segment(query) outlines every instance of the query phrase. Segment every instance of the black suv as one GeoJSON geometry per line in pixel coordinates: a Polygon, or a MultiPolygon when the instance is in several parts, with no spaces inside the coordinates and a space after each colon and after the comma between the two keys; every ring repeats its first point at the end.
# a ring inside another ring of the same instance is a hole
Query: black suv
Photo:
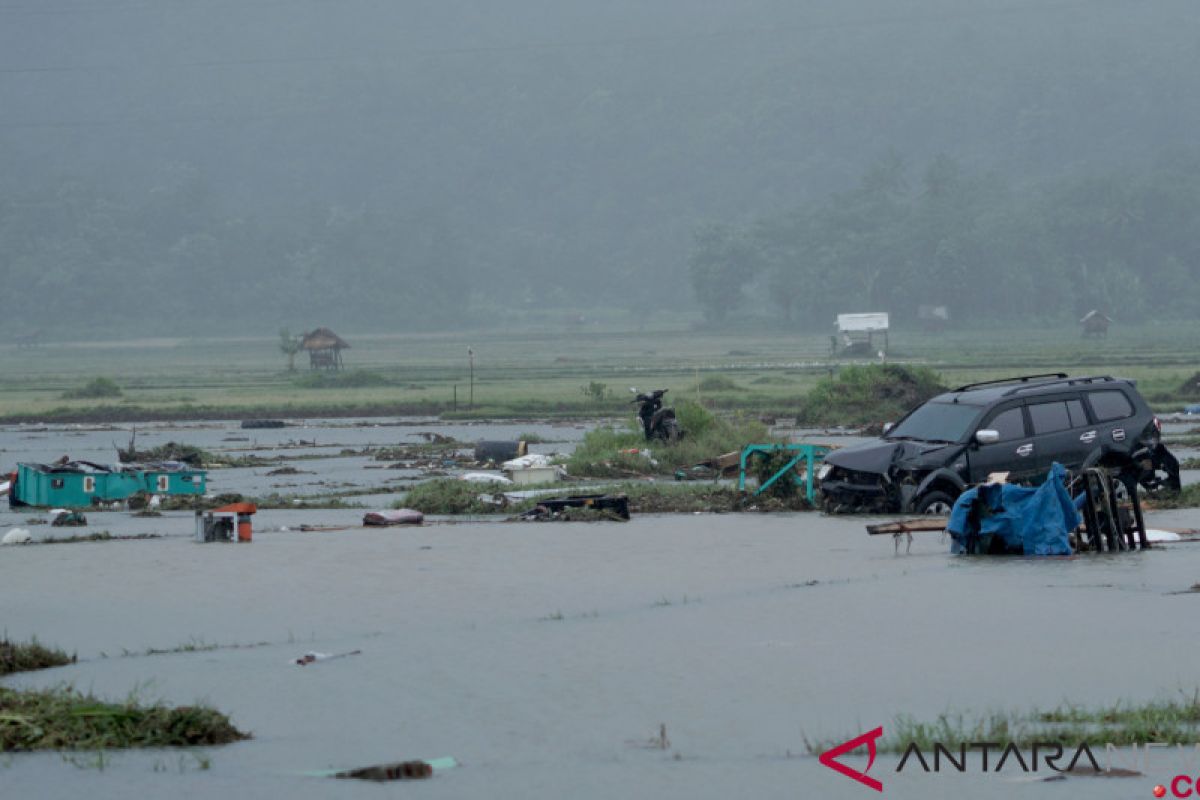
{"type": "Polygon", "coordinates": [[[938,396],[912,410],[895,425],[886,427],[881,440],[837,450],[827,455],[817,473],[827,510],[946,513],[967,485],[984,482],[990,473],[1007,472],[1011,482],[1041,481],[1054,461],[1072,470],[1094,466],[1110,466],[1136,478],[1147,490],[1179,489],[1179,464],[1161,443],[1161,425],[1131,381],[1104,376],[1073,378],[1058,372],[967,385],[938,396]]]}

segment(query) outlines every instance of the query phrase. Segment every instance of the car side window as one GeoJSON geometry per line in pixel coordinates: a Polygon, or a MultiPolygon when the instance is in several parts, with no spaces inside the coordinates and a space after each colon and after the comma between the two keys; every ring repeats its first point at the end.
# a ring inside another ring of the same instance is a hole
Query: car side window
{"type": "Polygon", "coordinates": [[[1089,423],[1081,400],[1075,399],[1067,401],[1067,406],[1071,422],[1071,427],[1075,428],[1086,427],[1089,423]]]}
{"type": "Polygon", "coordinates": [[[1072,427],[1070,416],[1065,400],[1032,404],[1028,406],[1034,434],[1043,434],[1066,430],[1072,427]]]}
{"type": "Polygon", "coordinates": [[[1094,415],[1097,422],[1103,422],[1127,418],[1133,415],[1134,409],[1125,394],[1119,390],[1096,391],[1087,395],[1094,415]]]}
{"type": "Polygon", "coordinates": [[[1025,437],[1024,418],[1021,407],[1014,407],[1001,412],[994,417],[983,428],[995,430],[999,433],[999,442],[1008,441],[1025,437]]]}

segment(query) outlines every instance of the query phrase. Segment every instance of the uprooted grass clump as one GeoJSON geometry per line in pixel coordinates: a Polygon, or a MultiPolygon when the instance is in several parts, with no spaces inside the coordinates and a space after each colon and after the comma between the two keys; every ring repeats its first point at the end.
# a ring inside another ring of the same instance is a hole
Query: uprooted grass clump
{"type": "Polygon", "coordinates": [[[833,378],[823,380],[812,389],[804,400],[799,416],[804,422],[812,424],[856,424],[896,420],[912,408],[947,390],[939,375],[929,368],[890,364],[872,364],[845,367],[833,378]]]}
{"type": "Polygon", "coordinates": [[[124,703],[109,703],[67,687],[38,690],[17,690],[0,687],[0,752],[44,750],[86,750],[149,747],[187,747],[225,744],[250,738],[249,734],[238,730],[224,714],[204,706],[168,707],[160,704],[142,705],[132,697],[124,703]]]}
{"type": "Polygon", "coordinates": [[[708,461],[722,454],[741,450],[747,444],[773,442],[765,426],[756,419],[744,415],[718,416],[694,402],[683,402],[676,407],[677,420],[684,432],[683,439],[671,444],[659,441],[646,441],[643,434],[633,428],[598,428],[588,432],[567,461],[567,471],[572,475],[584,477],[631,477],[660,474],[669,475],[680,469],[708,461]]]}
{"type": "Polygon", "coordinates": [[[14,642],[5,637],[0,639],[0,676],[17,672],[38,670],[75,663],[76,657],[58,649],[47,648],[38,642],[36,638],[28,642],[14,642]]]}
{"type": "MultiPolygon", "coordinates": [[[[907,715],[898,715],[888,727],[889,735],[880,741],[879,749],[886,752],[904,752],[912,743],[928,754],[937,742],[951,750],[981,742],[1010,742],[1018,748],[1027,749],[1036,744],[1060,744],[1071,751],[1081,743],[1102,748],[1109,743],[1118,746],[1155,742],[1192,745],[1200,734],[1200,692],[1173,700],[1156,700],[1140,704],[1119,702],[1094,709],[1067,703],[1051,710],[1034,710],[1027,712],[1001,711],[983,714],[943,713],[931,721],[921,721],[907,715]]],[[[828,742],[811,742],[805,741],[810,753],[818,754],[827,749],[828,742]]]]}

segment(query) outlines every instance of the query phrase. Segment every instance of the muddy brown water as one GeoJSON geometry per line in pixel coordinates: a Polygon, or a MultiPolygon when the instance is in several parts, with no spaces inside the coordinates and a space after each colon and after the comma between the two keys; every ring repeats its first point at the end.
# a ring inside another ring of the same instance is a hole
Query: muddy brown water
{"type": "MultiPolygon", "coordinates": [[[[906,713],[929,719],[949,710],[1021,709],[1171,697],[1199,687],[1196,624],[1200,595],[1169,595],[1200,581],[1200,544],[1167,546],[1144,553],[1059,559],[971,559],[951,556],[937,534],[918,535],[910,554],[895,555],[890,537],[867,537],[864,518],[832,518],[814,514],[641,516],[626,524],[514,524],[488,520],[416,528],[299,533],[300,524],[353,525],[361,511],[260,511],[251,545],[195,544],[189,513],[142,520],[119,511],[94,515],[89,529],[164,534],[157,540],[0,548],[0,607],[9,637],[38,639],[79,653],[77,665],[3,679],[4,686],[75,685],[107,697],[212,703],[256,736],[251,741],[202,751],[210,766],[164,751],[113,753],[102,770],[69,764],[55,753],[0,758],[3,797],[365,797],[370,796],[591,798],[876,797],[804,754],[804,738],[847,738],[906,713]],[[423,783],[380,787],[304,776],[306,771],[453,755],[463,765],[423,783]],[[362,654],[300,667],[291,660],[310,650],[362,654]],[[152,656],[147,649],[223,646],[152,656]],[[670,748],[647,746],[665,724],[670,748]]],[[[1146,777],[1017,783],[1022,774],[895,773],[896,757],[884,753],[870,772],[884,781],[886,798],[1149,798],[1152,787],[1181,771],[1200,774],[1200,765],[1156,753],[1146,777]]],[[[1150,515],[1151,525],[1200,528],[1200,513],[1176,511],[1150,515]]],[[[0,531],[29,515],[3,511],[0,531]]]]}

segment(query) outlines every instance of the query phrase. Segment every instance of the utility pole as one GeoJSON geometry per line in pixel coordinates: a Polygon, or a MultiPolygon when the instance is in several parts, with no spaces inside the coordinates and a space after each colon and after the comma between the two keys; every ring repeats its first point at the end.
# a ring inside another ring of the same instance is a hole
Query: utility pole
{"type": "Polygon", "coordinates": [[[474,371],[474,356],[473,349],[468,346],[469,368],[469,388],[468,409],[473,411],[473,395],[474,379],[473,375],[474,371]]]}

